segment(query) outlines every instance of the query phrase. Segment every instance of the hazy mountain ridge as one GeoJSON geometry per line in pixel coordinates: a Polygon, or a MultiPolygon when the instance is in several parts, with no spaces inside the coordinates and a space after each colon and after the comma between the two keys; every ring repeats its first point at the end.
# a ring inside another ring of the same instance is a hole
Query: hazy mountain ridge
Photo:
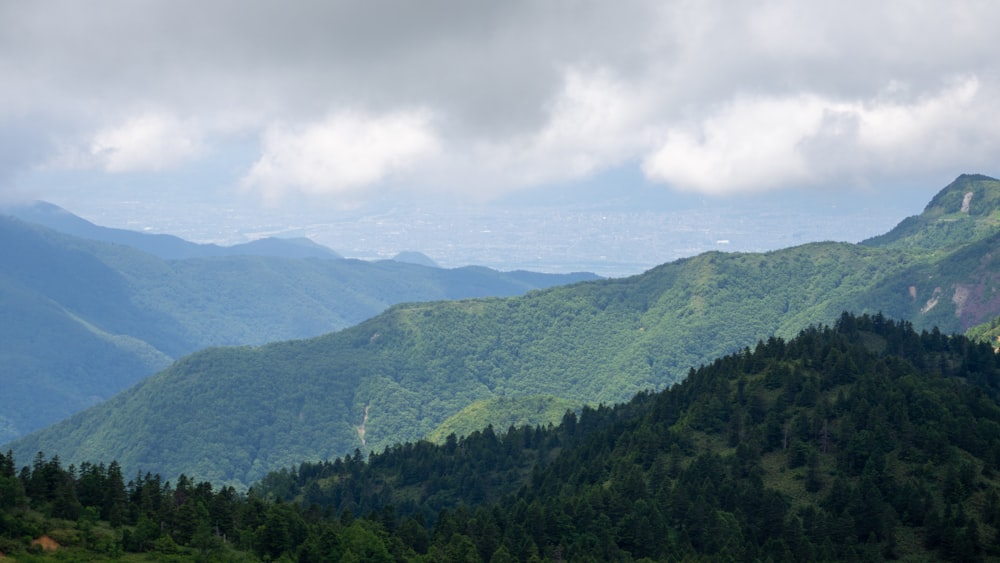
{"type": "Polygon", "coordinates": [[[147,233],[100,226],[75,215],[60,207],[43,200],[30,203],[0,207],[0,214],[6,214],[34,224],[38,224],[63,233],[82,238],[131,247],[167,260],[203,257],[233,256],[248,255],[293,258],[323,258],[332,259],[343,258],[340,254],[305,237],[284,239],[269,237],[230,246],[194,243],[173,235],[147,233]]]}
{"type": "Polygon", "coordinates": [[[485,268],[440,269],[389,261],[375,263],[340,259],[304,259],[245,255],[166,260],[130,247],[71,236],[10,217],[0,216],[0,314],[4,319],[0,385],[11,392],[0,395],[0,440],[8,440],[66,417],[120,391],[169,364],[171,360],[207,346],[254,344],[312,336],[340,329],[370,317],[399,301],[436,300],[491,295],[516,295],[537,287],[597,278],[591,274],[555,275],[498,272],[485,268]]]}
{"type": "MultiPolygon", "coordinates": [[[[189,357],[115,400],[14,444],[19,456],[43,448],[71,461],[86,451],[91,458],[119,459],[125,467],[143,467],[171,475],[181,471],[220,482],[249,483],[269,469],[299,460],[327,458],[364,446],[375,450],[402,441],[419,439],[473,402],[504,396],[549,396],[584,404],[620,402],[643,390],[661,388],[684,378],[693,367],[775,335],[790,338],[807,325],[832,321],[844,310],[862,312],[889,311],[921,328],[957,333],[1000,314],[991,291],[966,291],[963,287],[988,287],[995,236],[982,229],[982,239],[933,251],[912,247],[817,243],[761,254],[709,253],[665,264],[637,276],[534,291],[517,298],[397,305],[377,317],[337,333],[311,340],[245,349],[208,350],[189,357]],[[135,428],[133,435],[104,439],[117,428],[135,428]],[[142,401],[156,395],[156,408],[142,401]],[[364,420],[365,444],[357,432],[364,420]],[[937,306],[928,307],[936,292],[937,306]]],[[[921,230],[896,239],[923,236],[921,230]]]]}

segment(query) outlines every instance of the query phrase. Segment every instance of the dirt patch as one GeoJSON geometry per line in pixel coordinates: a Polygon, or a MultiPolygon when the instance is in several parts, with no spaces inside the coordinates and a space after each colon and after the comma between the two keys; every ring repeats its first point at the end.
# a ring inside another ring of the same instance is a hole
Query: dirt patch
{"type": "Polygon", "coordinates": [[[933,292],[931,297],[920,311],[922,314],[926,313],[932,309],[936,306],[939,300],[942,290],[940,287],[936,287],[933,292]]]}
{"type": "Polygon", "coordinates": [[[965,305],[969,298],[971,292],[969,287],[962,285],[956,285],[954,294],[952,300],[956,307],[955,315],[960,318],[961,318],[965,305]]]}
{"type": "Polygon", "coordinates": [[[38,545],[42,547],[43,551],[56,551],[60,546],[56,541],[47,535],[43,535],[36,539],[31,542],[31,546],[38,545]]]}

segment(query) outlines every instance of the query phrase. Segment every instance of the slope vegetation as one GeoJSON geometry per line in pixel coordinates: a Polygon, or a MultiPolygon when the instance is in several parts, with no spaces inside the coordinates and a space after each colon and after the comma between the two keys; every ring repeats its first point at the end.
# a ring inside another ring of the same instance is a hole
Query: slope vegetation
{"type": "MultiPolygon", "coordinates": [[[[552,397],[580,405],[621,402],[644,390],[661,389],[683,379],[691,368],[773,336],[792,338],[802,327],[833,320],[843,311],[869,312],[888,311],[922,329],[937,327],[944,333],[962,331],[1000,314],[992,280],[997,273],[991,259],[1000,235],[983,230],[979,240],[927,250],[898,247],[907,237],[899,236],[894,245],[811,244],[763,254],[709,253],[663,265],[637,276],[533,291],[521,297],[398,305],[354,327],[314,339],[248,348],[213,349],[194,354],[107,403],[13,444],[19,458],[44,449],[66,460],[117,459],[129,470],[154,470],[172,477],[185,470],[198,478],[246,486],[272,469],[303,459],[321,459],[361,448],[376,450],[395,443],[422,438],[471,404],[501,397],[552,397]]],[[[962,193],[969,178],[961,177],[941,193],[962,193]]],[[[479,424],[504,422],[502,413],[477,417],[479,424]]],[[[975,180],[991,189],[1000,194],[1000,182],[975,180]]],[[[921,238],[921,230],[906,236],[921,238]]]]}
{"type": "Polygon", "coordinates": [[[429,554],[469,544],[483,561],[502,551],[519,562],[535,556],[571,560],[687,559],[809,561],[907,559],[975,560],[1000,554],[994,539],[1000,529],[1000,406],[1000,359],[989,346],[934,331],[916,333],[908,323],[897,323],[879,315],[856,317],[844,313],[833,327],[811,327],[789,341],[773,338],[694,371],[683,383],[659,394],[641,394],[627,404],[567,413],[558,427],[513,428],[500,435],[491,427],[458,441],[453,435],[440,447],[423,442],[392,447],[363,461],[350,456],[330,462],[306,463],[268,475],[255,491],[267,497],[357,514],[392,515],[394,519],[433,523],[429,554]]]}
{"type": "Polygon", "coordinates": [[[33,560],[31,538],[59,548],[55,560],[94,560],[132,558],[175,560],[420,561],[605,561],[699,560],[730,561],[995,560],[1000,554],[996,538],[1000,530],[1000,358],[988,345],[872,315],[857,317],[843,313],[834,325],[807,328],[791,339],[772,338],[693,371],[681,384],[659,393],[641,393],[625,404],[564,412],[559,426],[512,426],[502,433],[489,426],[460,439],[452,433],[440,446],[424,441],[393,446],[366,458],[359,452],[330,461],[304,462],[269,474],[247,495],[182,476],[174,483],[146,473],[126,482],[119,463],[87,463],[67,470],[58,458],[39,455],[18,473],[12,456],[0,454],[0,551],[33,560]]]}
{"type": "Polygon", "coordinates": [[[0,337],[0,443],[59,420],[107,398],[168,365],[174,359],[208,346],[252,344],[314,336],[348,326],[377,314],[394,303],[494,295],[517,295],[534,288],[596,278],[591,275],[551,275],[496,271],[474,267],[447,270],[389,261],[373,263],[338,259],[301,259],[251,255],[165,260],[129,247],[73,237],[0,215],[0,337]]]}

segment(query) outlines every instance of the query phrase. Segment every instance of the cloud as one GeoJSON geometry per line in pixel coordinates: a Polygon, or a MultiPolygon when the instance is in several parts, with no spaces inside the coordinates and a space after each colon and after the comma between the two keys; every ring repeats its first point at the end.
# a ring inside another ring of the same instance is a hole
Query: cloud
{"type": "Polygon", "coordinates": [[[887,95],[861,100],[843,100],[820,95],[738,97],[708,113],[690,127],[667,127],[664,141],[643,159],[642,168],[647,177],[685,190],[719,194],[762,190],[791,185],[827,184],[867,175],[911,174],[976,163],[984,166],[1000,145],[991,133],[1000,122],[988,108],[998,91],[985,92],[976,76],[953,80],[938,92],[911,100],[891,100],[891,91],[906,88],[893,83],[887,95]]]}
{"type": "Polygon", "coordinates": [[[89,156],[108,172],[162,171],[194,158],[203,151],[203,144],[198,126],[163,113],[147,113],[127,120],[120,124],[101,129],[94,135],[89,147],[89,156]]]}
{"type": "Polygon", "coordinates": [[[797,147],[806,138],[816,133],[828,104],[814,96],[796,96],[788,98],[740,98],[724,105],[693,127],[682,129],[668,129],[663,144],[643,160],[642,169],[649,179],[668,183],[684,190],[718,193],[766,189],[771,186],[792,183],[801,183],[810,180],[810,167],[797,147]]]}
{"type": "Polygon", "coordinates": [[[456,191],[469,190],[468,186],[475,186],[479,197],[488,197],[508,191],[529,187],[577,180],[619,164],[631,158],[644,143],[642,121],[648,109],[643,95],[618,78],[607,68],[569,66],[562,70],[560,87],[544,105],[542,117],[536,127],[517,135],[510,135],[498,140],[490,138],[464,144],[461,139],[449,138],[450,147],[445,152],[452,161],[444,167],[446,171],[462,171],[451,178],[441,177],[437,183],[442,186],[451,185],[456,191]],[[465,170],[457,160],[470,163],[465,170]]]}
{"type": "MultiPolygon", "coordinates": [[[[910,1],[816,3],[787,0],[599,1],[470,3],[450,0],[303,1],[285,4],[255,0],[193,1],[0,2],[0,122],[36,123],[42,151],[73,146],[73,158],[47,159],[66,167],[95,166],[107,172],[160,173],[232,153],[222,145],[258,141],[256,157],[234,165],[233,178],[249,190],[280,200],[284,194],[364,197],[392,186],[416,196],[430,191],[479,198],[584,179],[623,165],[641,166],[650,181],[671,189],[716,193],[830,185],[857,177],[917,175],[931,169],[995,171],[997,113],[990,102],[1000,94],[1000,63],[995,56],[994,22],[1000,21],[999,3],[910,1]]],[[[28,171],[40,158],[33,152],[0,163],[10,170],[28,171]]],[[[0,147],[16,144],[16,132],[0,129],[0,147]]]]}
{"type": "Polygon", "coordinates": [[[48,158],[53,148],[51,139],[46,138],[45,129],[33,120],[21,118],[0,119],[0,202],[19,199],[30,199],[30,195],[21,193],[17,185],[18,178],[29,172],[41,162],[48,158]]]}
{"type": "Polygon", "coordinates": [[[294,127],[283,124],[274,124],[265,131],[262,143],[262,153],[243,180],[244,187],[261,192],[269,199],[276,200],[288,192],[322,195],[353,193],[373,185],[392,175],[403,172],[423,158],[433,156],[439,149],[428,112],[411,111],[375,116],[354,112],[340,112],[329,115],[322,121],[294,127]]]}

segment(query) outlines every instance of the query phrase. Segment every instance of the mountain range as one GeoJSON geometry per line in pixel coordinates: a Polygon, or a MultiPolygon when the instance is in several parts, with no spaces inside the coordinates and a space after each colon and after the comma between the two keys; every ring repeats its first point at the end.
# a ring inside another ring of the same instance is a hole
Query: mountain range
{"type": "Polygon", "coordinates": [[[196,244],[166,235],[153,235],[98,227],[48,203],[14,209],[23,219],[0,214],[0,341],[0,443],[58,421],[114,395],[183,356],[205,347],[254,344],[315,336],[355,324],[396,303],[487,296],[514,296],[532,289],[598,278],[593,274],[553,275],[519,271],[502,272],[480,267],[445,269],[398,261],[370,262],[342,259],[333,251],[303,240],[266,239],[231,248],[196,244]],[[50,226],[29,222],[25,219],[35,219],[50,226]]]}
{"type": "Polygon", "coordinates": [[[292,258],[343,258],[337,252],[303,237],[286,239],[269,237],[231,246],[194,243],[169,234],[156,234],[99,226],[53,204],[41,200],[29,203],[10,205],[0,208],[0,214],[7,215],[66,234],[81,238],[130,247],[166,260],[226,256],[239,256],[244,255],[292,258]]]}
{"type": "Polygon", "coordinates": [[[806,327],[790,340],[774,337],[694,370],[680,383],[658,393],[640,393],[626,403],[564,411],[556,425],[487,426],[460,438],[451,433],[438,445],[423,440],[395,445],[365,457],[359,451],[330,460],[306,461],[269,473],[247,493],[180,475],[175,481],[148,473],[126,477],[117,461],[65,465],[58,457],[39,454],[18,470],[16,457],[0,452],[0,552],[16,560],[65,560],[478,562],[585,561],[993,561],[1000,556],[1000,356],[988,345],[962,336],[915,330],[911,324],[882,316],[841,314],[832,325],[806,327]]]}
{"type": "Polygon", "coordinates": [[[10,445],[21,460],[42,450],[68,461],[117,459],[127,471],[152,470],[170,477],[182,473],[215,482],[246,486],[274,469],[307,460],[320,460],[358,450],[373,451],[429,435],[447,421],[456,428],[481,427],[506,420],[506,413],[522,402],[543,409],[546,404],[592,405],[624,401],[644,390],[663,389],[685,379],[693,368],[773,337],[792,338],[807,326],[834,321],[844,311],[878,313],[905,320],[920,331],[961,332],[1000,315],[995,249],[1000,241],[1000,181],[983,176],[964,174],[934,197],[920,216],[908,219],[887,234],[858,244],[821,242],[765,253],[708,253],[662,265],[637,276],[553,287],[516,297],[401,304],[357,325],[315,338],[248,347],[206,349],[180,359],[165,370],[101,404],[10,445]]]}

